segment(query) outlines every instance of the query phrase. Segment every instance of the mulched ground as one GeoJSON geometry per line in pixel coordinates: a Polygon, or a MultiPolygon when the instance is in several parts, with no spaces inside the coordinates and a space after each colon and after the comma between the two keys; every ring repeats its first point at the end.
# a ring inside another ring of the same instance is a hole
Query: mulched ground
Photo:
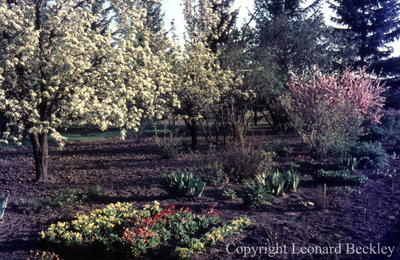
{"type": "MultiPolygon", "coordinates": [[[[321,197],[321,187],[314,183],[310,175],[303,174],[297,193],[290,193],[278,198],[273,206],[257,210],[248,210],[242,204],[241,199],[225,200],[221,195],[226,186],[207,186],[202,197],[194,201],[176,200],[167,196],[158,183],[159,175],[183,168],[196,170],[200,165],[202,155],[207,155],[207,149],[203,146],[195,157],[191,152],[183,153],[174,159],[162,159],[157,152],[157,148],[151,138],[144,138],[139,142],[129,138],[124,141],[116,139],[67,144],[61,151],[51,146],[51,155],[50,170],[52,178],[50,183],[34,184],[34,165],[30,149],[0,151],[0,193],[10,193],[9,204],[4,217],[0,222],[0,259],[27,259],[30,255],[29,251],[41,249],[38,240],[38,232],[45,229],[52,223],[62,220],[70,220],[78,213],[87,213],[92,210],[117,201],[131,202],[138,208],[157,199],[163,206],[171,204],[189,206],[196,212],[201,212],[212,206],[222,210],[224,220],[245,213],[257,222],[255,226],[215,247],[193,257],[197,259],[241,259],[243,254],[228,254],[225,247],[230,243],[229,251],[235,250],[240,253],[240,246],[252,246],[279,245],[282,250],[285,245],[287,251],[275,256],[274,259],[386,259],[387,255],[381,254],[346,254],[346,245],[350,245],[371,247],[384,246],[397,246],[392,259],[400,259],[400,180],[399,175],[392,180],[373,176],[372,171],[362,172],[370,177],[365,186],[349,188],[341,187],[328,187],[328,206],[325,210],[318,207],[321,197]],[[58,190],[69,187],[84,192],[95,184],[100,184],[104,191],[103,195],[98,201],[72,205],[61,208],[44,209],[37,213],[21,211],[17,204],[20,199],[55,195],[58,190]],[[302,245],[310,250],[316,246],[341,246],[341,254],[320,255],[312,254],[293,254],[292,249],[294,244],[297,252],[302,245]]],[[[64,259],[90,259],[96,256],[83,253],[58,251],[64,259]]],[[[391,160],[391,166],[400,170],[400,159],[391,160]]],[[[290,136],[283,136],[286,142],[298,143],[297,138],[290,136]]],[[[279,136],[259,136],[259,140],[275,138],[279,136]]],[[[266,255],[258,254],[253,258],[264,259],[266,255]]],[[[160,258],[160,255],[154,254],[146,258],[160,258]]],[[[238,186],[233,185],[228,187],[238,190],[238,186]]],[[[97,255],[96,259],[103,259],[97,255]]]]}

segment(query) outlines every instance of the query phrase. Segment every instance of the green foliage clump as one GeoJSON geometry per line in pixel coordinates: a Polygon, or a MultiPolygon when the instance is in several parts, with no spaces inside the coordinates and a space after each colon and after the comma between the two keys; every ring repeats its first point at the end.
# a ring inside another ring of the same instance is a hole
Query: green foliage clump
{"type": "Polygon", "coordinates": [[[234,218],[230,220],[225,224],[215,227],[211,228],[208,232],[204,233],[200,238],[193,238],[184,240],[181,246],[178,246],[175,248],[174,255],[177,259],[186,259],[190,258],[192,252],[198,252],[207,246],[213,246],[220,242],[225,238],[234,234],[240,233],[244,229],[250,226],[252,222],[250,218],[246,216],[240,216],[234,218]]]}
{"type": "Polygon", "coordinates": [[[90,187],[90,188],[86,193],[86,197],[89,199],[93,200],[98,198],[103,194],[103,190],[101,186],[97,184],[90,187]]]}
{"type": "Polygon", "coordinates": [[[71,188],[67,187],[69,188],[61,189],[60,189],[53,199],[55,204],[59,206],[59,207],[63,207],[69,204],[80,203],[82,203],[83,199],[84,198],[80,195],[78,193],[76,189],[71,188]]]}
{"type": "Polygon", "coordinates": [[[262,183],[256,182],[252,180],[245,181],[245,185],[241,191],[241,196],[243,200],[244,205],[245,205],[250,208],[259,208],[265,205],[272,205],[270,204],[274,202],[274,197],[269,191],[262,183]]]}
{"type": "Polygon", "coordinates": [[[44,208],[48,208],[50,207],[49,200],[47,197],[39,197],[38,199],[36,198],[22,198],[18,201],[16,203],[17,209],[22,212],[25,213],[29,213],[31,212],[36,213],[43,209],[44,208]]]}
{"type": "Polygon", "coordinates": [[[267,191],[268,191],[274,195],[277,196],[281,195],[284,191],[285,185],[285,181],[286,181],[284,176],[279,170],[275,170],[275,171],[265,174],[258,175],[256,176],[257,182],[263,185],[267,191]]]}
{"type": "Polygon", "coordinates": [[[67,188],[60,189],[57,193],[52,196],[40,196],[36,198],[22,198],[16,202],[16,206],[18,210],[24,213],[35,213],[39,212],[43,209],[55,208],[60,207],[64,207],[69,205],[78,204],[84,202],[87,198],[91,199],[95,199],[96,197],[101,195],[101,186],[95,185],[89,190],[84,194],[80,194],[76,189],[67,187],[67,188]]]}
{"type": "Polygon", "coordinates": [[[389,169],[383,169],[385,170],[380,169],[374,170],[374,174],[377,176],[389,179],[394,179],[392,178],[398,176],[398,174],[397,169],[393,169],[387,168],[389,169]]]}
{"type": "Polygon", "coordinates": [[[368,177],[364,175],[357,175],[353,174],[348,170],[339,170],[337,171],[333,170],[329,170],[319,169],[313,176],[313,178],[317,181],[321,183],[325,183],[333,185],[360,185],[365,183],[368,179],[368,177]]]}
{"type": "Polygon", "coordinates": [[[238,197],[235,191],[234,190],[229,188],[229,189],[224,190],[222,195],[223,195],[224,198],[229,199],[236,199],[238,197]]]}
{"type": "Polygon", "coordinates": [[[366,169],[371,169],[378,168],[376,169],[387,167],[389,164],[389,156],[385,149],[382,147],[382,143],[377,141],[373,142],[362,142],[356,145],[350,152],[351,155],[359,160],[359,167],[366,169]]]}
{"type": "Polygon", "coordinates": [[[276,196],[280,196],[283,193],[291,190],[296,192],[300,180],[299,173],[292,167],[285,172],[283,172],[277,169],[274,171],[267,173],[260,174],[256,176],[256,180],[264,186],[271,193],[276,196]]]}
{"type": "Polygon", "coordinates": [[[284,143],[277,139],[276,139],[269,142],[264,142],[262,145],[263,150],[264,150],[267,152],[274,152],[279,156],[288,156],[293,150],[293,148],[288,145],[289,144],[284,143]]]}
{"type": "Polygon", "coordinates": [[[292,164],[290,169],[286,171],[285,178],[285,191],[290,191],[297,192],[297,188],[300,182],[300,175],[298,171],[294,168],[293,164],[292,164]]]}
{"type": "Polygon", "coordinates": [[[161,183],[163,188],[172,195],[178,197],[200,197],[202,194],[206,185],[201,179],[201,178],[197,176],[193,176],[193,173],[189,171],[184,170],[179,172],[173,172],[167,175],[164,175],[161,179],[161,183]]]}

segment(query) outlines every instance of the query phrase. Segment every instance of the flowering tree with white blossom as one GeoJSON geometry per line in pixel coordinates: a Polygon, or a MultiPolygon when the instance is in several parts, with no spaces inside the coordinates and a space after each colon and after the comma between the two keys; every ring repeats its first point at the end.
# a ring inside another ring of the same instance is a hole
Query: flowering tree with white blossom
{"type": "Polygon", "coordinates": [[[8,120],[3,138],[6,143],[9,139],[20,144],[24,136],[28,135],[32,144],[36,168],[36,181],[40,182],[48,180],[48,138],[49,134],[61,147],[65,142],[65,138],[56,129],[78,123],[95,125],[104,130],[111,126],[119,127],[124,137],[126,130],[137,128],[142,118],[149,116],[161,117],[166,102],[172,102],[175,107],[178,103],[169,95],[174,77],[162,53],[153,53],[149,45],[152,33],[145,28],[146,10],[139,7],[141,0],[126,1],[62,0],[0,0],[0,112],[4,112],[8,120]],[[104,10],[111,6],[115,22],[105,22],[104,10]],[[140,44],[136,36],[140,33],[140,44]]]}
{"type": "Polygon", "coordinates": [[[222,69],[218,59],[218,53],[214,53],[211,48],[210,39],[217,39],[224,30],[231,20],[227,19],[226,24],[221,24],[221,14],[213,9],[214,5],[221,5],[222,0],[198,0],[194,1],[188,0],[184,0],[184,11],[187,33],[184,50],[177,59],[176,74],[179,75],[174,92],[177,96],[180,102],[180,109],[175,109],[175,113],[182,117],[190,133],[192,140],[192,148],[196,148],[197,142],[197,129],[200,119],[221,103],[221,97],[233,87],[241,82],[241,77],[237,77],[230,69],[222,69]]]}

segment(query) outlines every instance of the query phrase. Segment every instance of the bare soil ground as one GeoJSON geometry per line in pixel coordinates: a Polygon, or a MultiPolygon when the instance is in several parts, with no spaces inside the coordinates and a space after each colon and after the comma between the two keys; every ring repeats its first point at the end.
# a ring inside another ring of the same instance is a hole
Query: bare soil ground
{"type": "MultiPolygon", "coordinates": [[[[166,192],[160,187],[158,180],[160,175],[183,168],[196,170],[200,166],[199,157],[187,152],[183,153],[174,159],[162,159],[157,153],[157,148],[151,138],[146,138],[139,142],[129,138],[124,141],[116,139],[67,144],[62,151],[51,146],[50,172],[52,177],[50,183],[34,184],[34,165],[30,149],[26,148],[14,150],[0,151],[0,193],[10,193],[9,204],[4,217],[0,222],[0,259],[28,259],[31,250],[43,249],[38,241],[38,233],[57,221],[73,219],[76,213],[86,213],[110,203],[121,201],[131,202],[138,208],[157,199],[163,205],[190,206],[196,213],[213,206],[222,211],[224,220],[245,213],[257,222],[253,227],[215,247],[208,249],[194,257],[200,259],[241,259],[244,255],[227,253],[226,246],[230,243],[241,246],[287,245],[287,254],[276,255],[275,259],[386,259],[388,255],[380,254],[346,254],[346,243],[357,246],[376,247],[379,242],[381,246],[397,246],[392,259],[400,259],[400,179],[397,175],[393,180],[373,176],[372,171],[362,172],[370,177],[365,186],[349,188],[341,187],[328,187],[328,207],[322,210],[317,207],[320,198],[320,188],[307,173],[303,175],[297,193],[290,193],[278,198],[273,206],[257,210],[248,210],[242,203],[241,199],[227,200],[222,197],[222,192],[227,186],[207,186],[202,198],[194,200],[178,200],[168,197],[166,192]],[[95,184],[100,184],[105,193],[98,200],[56,208],[44,209],[38,212],[23,212],[17,206],[18,201],[23,198],[35,198],[55,195],[58,190],[69,187],[84,192],[95,184]],[[334,246],[341,245],[341,254],[322,255],[310,254],[292,254],[293,243],[297,247],[334,246]]],[[[102,259],[102,257],[75,252],[56,251],[63,259],[102,259]]],[[[391,160],[391,166],[400,170],[400,159],[391,160]]],[[[297,138],[290,136],[284,136],[284,141],[298,143],[297,138]]],[[[199,154],[208,154],[204,144],[199,150],[199,154]]],[[[160,258],[160,255],[154,254],[144,258],[160,258]]],[[[263,259],[268,256],[259,254],[254,258],[263,259]]],[[[277,136],[259,137],[260,141],[266,138],[277,138],[277,136]]],[[[239,185],[230,185],[235,190],[239,190],[239,185]]],[[[281,158],[281,160],[290,160],[294,158],[281,158]]],[[[230,252],[235,249],[231,245],[230,252]]],[[[301,151],[301,145],[297,150],[301,151]]]]}

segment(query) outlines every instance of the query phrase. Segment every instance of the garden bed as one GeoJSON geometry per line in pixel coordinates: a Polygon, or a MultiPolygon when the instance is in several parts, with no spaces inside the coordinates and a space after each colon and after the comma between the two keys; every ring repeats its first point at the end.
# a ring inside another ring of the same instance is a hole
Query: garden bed
{"type": "MultiPolygon", "coordinates": [[[[201,197],[189,200],[172,198],[161,187],[158,180],[163,174],[181,169],[198,170],[201,156],[209,153],[204,143],[196,156],[189,152],[184,152],[172,159],[162,159],[157,152],[157,147],[151,138],[145,138],[138,142],[132,137],[124,141],[115,139],[67,144],[61,152],[55,147],[51,147],[50,171],[52,176],[51,183],[34,184],[34,165],[30,149],[24,149],[0,151],[0,194],[4,192],[10,193],[9,204],[4,217],[0,222],[0,259],[26,259],[32,250],[53,251],[65,259],[102,259],[101,254],[82,249],[73,252],[57,247],[52,247],[39,242],[39,232],[48,229],[51,224],[74,219],[77,213],[86,214],[96,209],[100,209],[111,203],[128,202],[138,209],[157,200],[163,206],[172,205],[188,207],[194,212],[200,214],[210,207],[214,207],[222,212],[221,218],[225,221],[241,215],[248,215],[256,223],[241,233],[230,237],[214,246],[193,255],[196,259],[235,259],[243,257],[242,246],[286,246],[286,252],[276,255],[275,259],[291,259],[294,252],[295,259],[319,259],[360,259],[385,257],[381,248],[380,254],[351,254],[351,250],[345,253],[349,245],[370,247],[385,246],[397,246],[393,258],[400,255],[399,232],[400,206],[400,180],[398,175],[390,179],[373,174],[373,170],[364,170],[360,172],[369,177],[363,186],[328,186],[326,191],[327,199],[321,202],[324,187],[314,181],[311,175],[303,172],[297,192],[290,192],[276,199],[272,205],[250,210],[243,205],[241,198],[227,199],[221,195],[228,188],[238,191],[241,185],[227,184],[213,186],[207,185],[201,197]],[[50,206],[40,205],[35,209],[21,209],[20,200],[29,198],[39,201],[55,200],[59,191],[67,188],[76,190],[78,194],[85,194],[94,185],[99,185],[104,193],[93,200],[85,199],[60,205],[52,202],[50,206]],[[341,254],[303,254],[298,252],[303,247],[310,251],[317,247],[338,247],[340,243],[341,254]]],[[[293,136],[278,136],[270,135],[269,139],[278,138],[295,146],[293,155],[301,153],[304,149],[297,138],[293,136]]],[[[159,258],[164,249],[162,246],[146,254],[145,258],[159,258]]],[[[391,158],[391,168],[400,168],[400,159],[391,158]]],[[[266,136],[256,136],[253,141],[261,141],[266,136]]],[[[288,161],[294,158],[286,157],[277,160],[288,161]]],[[[206,181],[208,176],[202,176],[206,181]]],[[[258,256],[263,252],[258,251],[258,256]]]]}

